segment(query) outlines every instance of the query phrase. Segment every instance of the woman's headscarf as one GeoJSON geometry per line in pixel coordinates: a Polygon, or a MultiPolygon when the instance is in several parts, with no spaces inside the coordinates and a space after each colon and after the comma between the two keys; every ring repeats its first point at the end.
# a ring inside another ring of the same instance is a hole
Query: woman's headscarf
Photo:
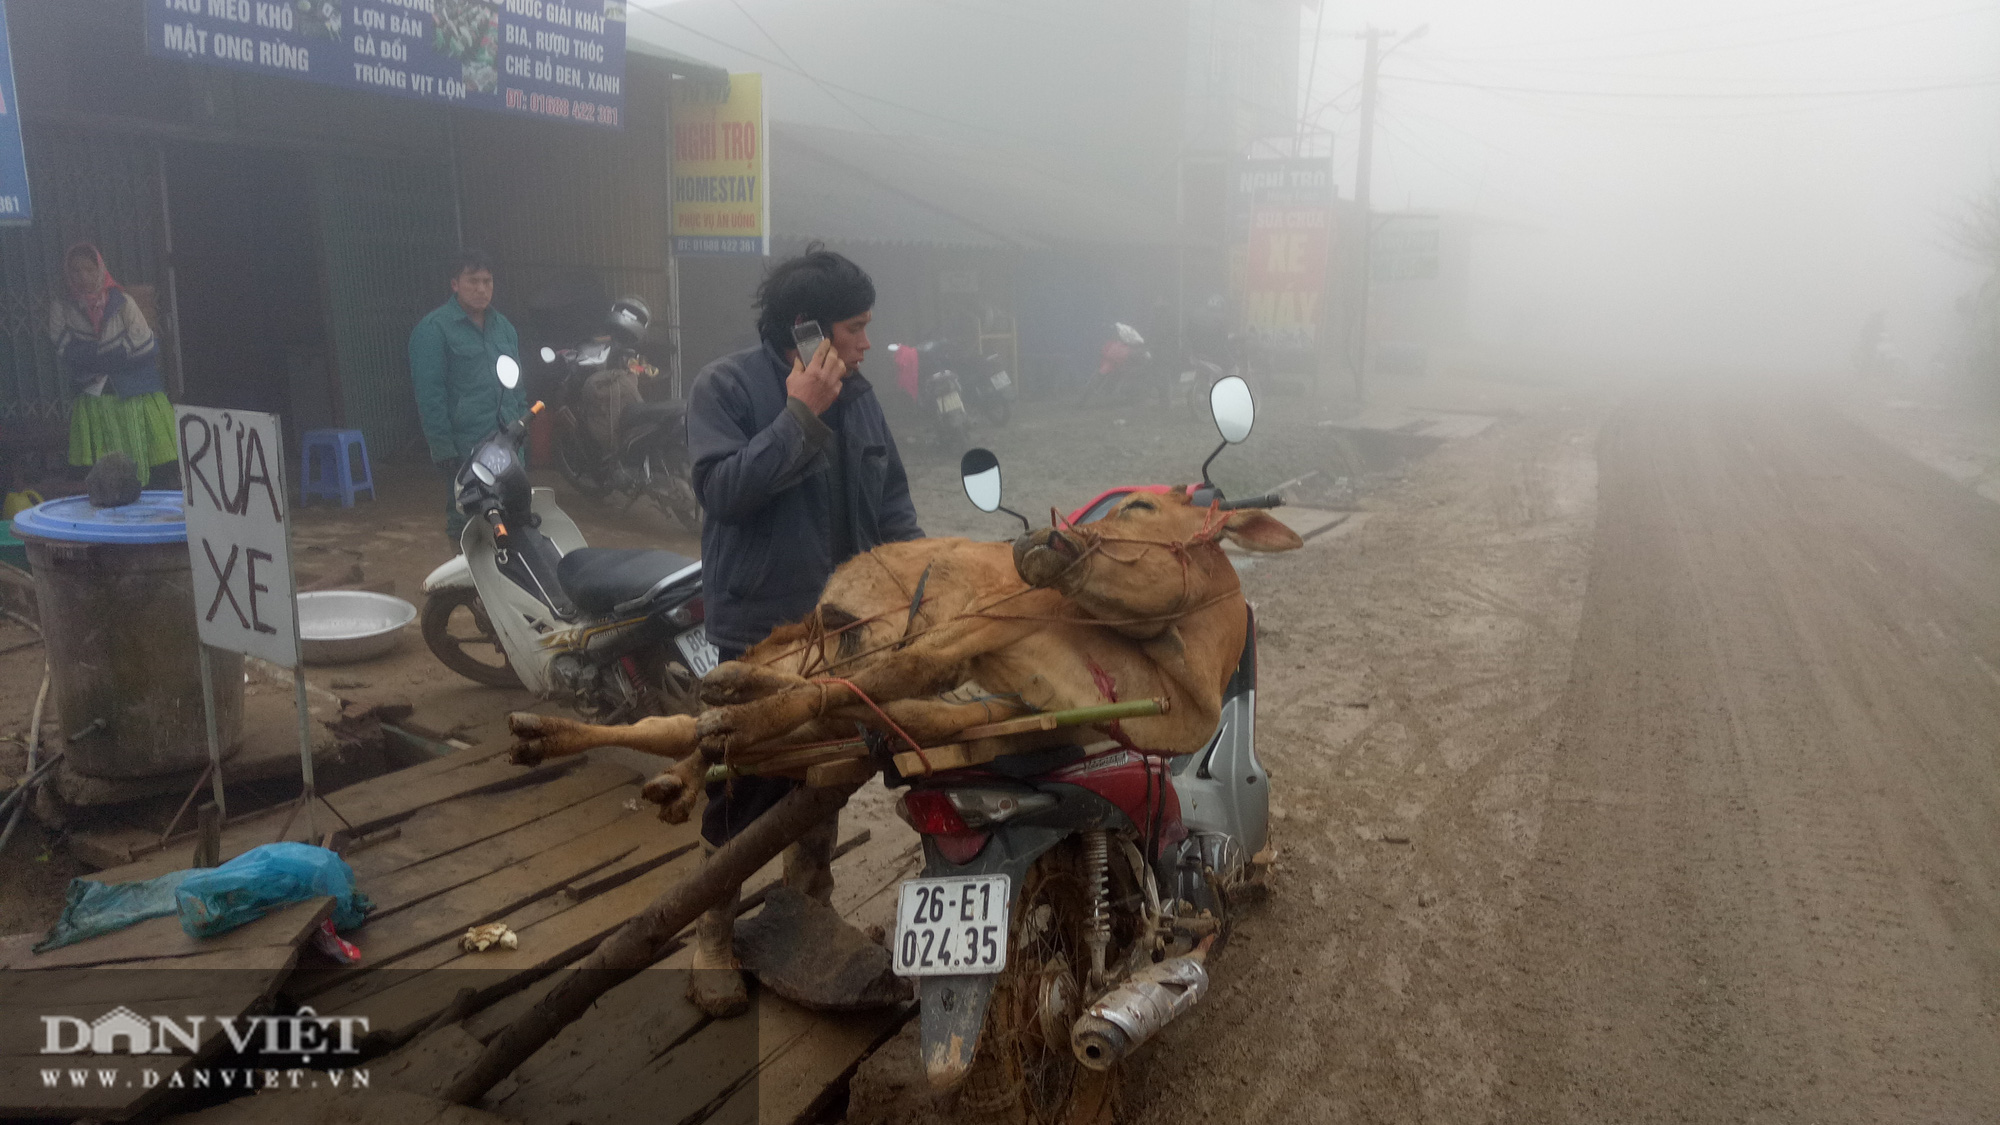
{"type": "Polygon", "coordinates": [[[71,300],[87,314],[93,330],[101,330],[108,304],[109,293],[115,288],[122,288],[105,266],[101,252],[91,243],[81,242],[70,247],[63,256],[63,281],[71,300]],[[94,288],[78,287],[70,275],[69,263],[84,252],[88,253],[97,263],[99,282],[94,288]]]}

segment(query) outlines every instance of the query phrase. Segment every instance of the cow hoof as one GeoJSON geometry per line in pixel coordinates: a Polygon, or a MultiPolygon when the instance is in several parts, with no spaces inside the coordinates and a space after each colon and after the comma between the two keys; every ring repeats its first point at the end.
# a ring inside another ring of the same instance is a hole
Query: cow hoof
{"type": "Polygon", "coordinates": [[[518,764],[534,765],[549,757],[573,754],[589,748],[588,744],[581,744],[576,732],[581,724],[560,717],[527,712],[513,712],[508,717],[509,728],[516,740],[509,757],[518,764]]]}
{"type": "Polygon", "coordinates": [[[692,783],[685,772],[685,765],[654,776],[642,788],[641,794],[643,798],[660,806],[659,819],[674,824],[685,823],[692,814],[700,794],[700,787],[692,783]]]}
{"type": "Polygon", "coordinates": [[[647,801],[664,805],[678,798],[687,787],[681,777],[671,770],[657,775],[647,781],[642,788],[641,795],[647,801]]]}

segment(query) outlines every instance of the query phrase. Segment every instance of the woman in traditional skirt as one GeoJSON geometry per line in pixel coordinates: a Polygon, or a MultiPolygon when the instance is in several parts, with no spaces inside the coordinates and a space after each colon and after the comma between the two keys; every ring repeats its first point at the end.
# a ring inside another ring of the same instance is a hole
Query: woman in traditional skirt
{"type": "Polygon", "coordinates": [[[164,392],[156,338],[140,309],[107,270],[95,246],[82,242],[67,251],[64,262],[63,297],[52,302],[50,332],[76,394],[70,430],[69,464],[87,469],[109,452],[120,451],[131,458],[143,487],[179,489],[173,410],[164,392]]]}

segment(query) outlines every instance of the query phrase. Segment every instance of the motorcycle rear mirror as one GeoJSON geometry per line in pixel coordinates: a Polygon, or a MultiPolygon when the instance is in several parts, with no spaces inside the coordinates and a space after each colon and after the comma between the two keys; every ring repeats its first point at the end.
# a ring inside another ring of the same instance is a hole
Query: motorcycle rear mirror
{"type": "Polygon", "coordinates": [[[1229,376],[1215,383],[1211,389],[1211,410],[1217,428],[1225,443],[1236,444],[1245,441],[1253,428],[1255,410],[1253,398],[1246,382],[1239,376],[1229,376]]]}
{"type": "Polygon", "coordinates": [[[974,448],[965,452],[961,458],[961,472],[963,487],[970,501],[982,512],[991,513],[999,510],[1002,493],[1000,465],[997,458],[989,449],[974,448]]]}
{"type": "Polygon", "coordinates": [[[982,447],[976,447],[966,451],[961,458],[961,474],[963,487],[969,499],[982,512],[1005,512],[1019,520],[1025,532],[1031,528],[1027,519],[1019,513],[1002,505],[1001,473],[999,461],[991,451],[982,447]]]}
{"type": "Polygon", "coordinates": [[[497,377],[503,386],[508,389],[513,389],[518,386],[520,379],[520,368],[518,363],[512,356],[502,355],[496,361],[495,368],[497,377]]]}
{"type": "Polygon", "coordinates": [[[554,363],[557,358],[557,354],[553,348],[548,346],[545,346],[540,349],[540,357],[543,363],[548,364],[554,363]]]}

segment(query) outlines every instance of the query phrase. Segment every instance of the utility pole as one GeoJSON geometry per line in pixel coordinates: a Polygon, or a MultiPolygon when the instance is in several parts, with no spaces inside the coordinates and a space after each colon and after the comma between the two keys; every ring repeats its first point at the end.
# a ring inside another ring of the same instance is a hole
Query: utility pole
{"type": "Polygon", "coordinates": [[[1369,319],[1372,284],[1372,239],[1375,227],[1371,206],[1372,154],[1375,115],[1378,102],[1378,77],[1381,61],[1398,47],[1425,34],[1428,28],[1427,22],[1398,39],[1386,50],[1380,49],[1380,40],[1396,33],[1370,26],[1355,36],[1366,43],[1361,87],[1359,139],[1357,153],[1355,200],[1360,217],[1361,236],[1357,310],[1358,314],[1354,379],[1357,401],[1365,402],[1369,344],[1369,319]]]}
{"type": "Polygon", "coordinates": [[[1357,401],[1365,403],[1368,359],[1370,301],[1372,284],[1372,246],[1373,224],[1371,205],[1372,151],[1380,58],[1379,41],[1385,32],[1371,25],[1357,36],[1366,42],[1361,86],[1359,137],[1357,152],[1355,199],[1361,233],[1357,303],[1356,344],[1354,360],[1354,384],[1357,401]]]}

